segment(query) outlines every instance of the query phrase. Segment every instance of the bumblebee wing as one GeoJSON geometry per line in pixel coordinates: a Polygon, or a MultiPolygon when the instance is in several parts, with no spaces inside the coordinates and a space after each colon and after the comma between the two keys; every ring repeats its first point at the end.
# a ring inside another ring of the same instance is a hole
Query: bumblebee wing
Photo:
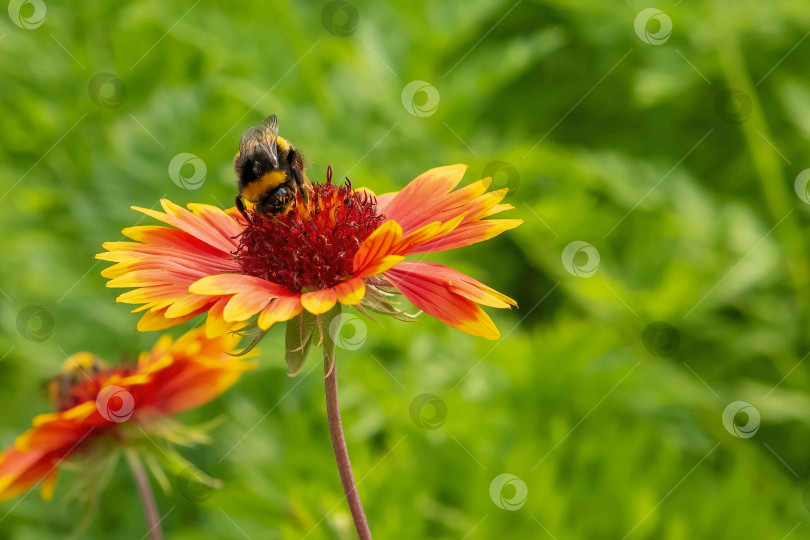
{"type": "Polygon", "coordinates": [[[278,130],[278,121],[276,115],[270,115],[264,122],[256,126],[249,128],[243,135],[240,141],[239,153],[243,154],[249,149],[253,149],[265,153],[274,165],[278,167],[278,150],[277,146],[278,130]]]}

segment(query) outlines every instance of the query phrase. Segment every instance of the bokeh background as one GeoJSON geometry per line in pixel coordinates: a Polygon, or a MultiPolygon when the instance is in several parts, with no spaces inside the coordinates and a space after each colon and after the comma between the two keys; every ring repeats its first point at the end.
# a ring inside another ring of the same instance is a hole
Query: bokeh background
{"type": "MultiPolygon", "coordinates": [[[[317,2],[83,2],[14,0],[0,19],[0,293],[0,445],[9,446],[37,414],[50,411],[44,385],[70,353],[88,349],[113,361],[151,346],[159,335],[135,333],[136,319],[105,285],[93,255],[141,217],[128,206],[154,207],[160,199],[230,205],[235,191],[231,162],[241,131],[276,112],[284,135],[307,153],[312,178],[323,179],[326,167],[378,192],[396,190],[428,167],[468,162],[467,182],[492,174],[525,224],[495,240],[431,258],[461,269],[517,299],[520,309],[492,314],[503,336],[497,343],[474,338],[431,320],[350,328],[338,359],[343,415],[356,477],[376,539],[442,538],[667,539],[810,538],[808,479],[810,438],[810,292],[807,176],[810,127],[810,13],[802,1],[628,0],[317,2]],[[181,173],[169,173],[170,162],[178,157],[181,173]]],[[[181,451],[225,486],[207,497],[191,497],[181,489],[157,494],[167,538],[350,539],[354,534],[336,470],[325,417],[322,377],[314,355],[297,379],[286,376],[280,330],[262,343],[261,367],[219,400],[181,417],[190,424],[222,415],[211,445],[181,451]]],[[[51,504],[33,493],[0,505],[0,540],[64,538],[75,532],[83,509],[67,495],[78,474],[64,471],[51,504]]],[[[130,473],[120,463],[83,538],[140,538],[146,531],[130,473]]]]}

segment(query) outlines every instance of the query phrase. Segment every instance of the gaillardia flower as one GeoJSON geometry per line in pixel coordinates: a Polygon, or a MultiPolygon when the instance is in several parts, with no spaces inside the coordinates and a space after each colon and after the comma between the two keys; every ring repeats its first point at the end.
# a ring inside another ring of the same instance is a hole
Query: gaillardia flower
{"type": "Polygon", "coordinates": [[[514,207],[501,203],[507,189],[487,192],[491,179],[483,179],[455,191],[467,167],[453,164],[424,172],[399,192],[375,196],[366,190],[331,183],[331,170],[325,183],[313,185],[313,192],[304,200],[299,192],[295,206],[287,214],[267,216],[251,212],[247,220],[234,209],[222,210],[209,205],[189,204],[187,210],[166,200],[162,201],[163,212],[133,208],[170,226],[135,226],[122,232],[135,242],[109,242],[98,258],[116,263],[103,271],[110,287],[134,288],[118,297],[117,301],[142,305],[134,311],[145,311],[138,325],[140,331],[166,328],[207,312],[206,329],[210,337],[223,334],[238,324],[243,328],[254,325],[263,332],[277,322],[326,314],[338,303],[392,316],[406,317],[391,298],[399,292],[419,309],[466,333],[491,339],[500,337],[497,328],[480,306],[508,308],[516,302],[471,277],[437,263],[405,260],[407,256],[453,249],[487,240],[522,223],[517,219],[484,219],[514,207]]]}
{"type": "Polygon", "coordinates": [[[174,414],[203,405],[218,396],[235,383],[243,372],[254,367],[254,363],[232,355],[239,338],[229,335],[209,339],[202,330],[193,330],[175,341],[169,336],[162,337],[150,352],[141,353],[136,365],[110,366],[90,353],[78,353],[66,360],[63,372],[52,380],[49,393],[57,411],[35,417],[31,428],[17,439],[13,446],[0,453],[0,501],[16,496],[41,483],[43,498],[51,499],[59,469],[63,464],[76,465],[82,472],[82,480],[88,483],[93,471],[99,472],[101,462],[111,462],[116,449],[123,449],[132,460],[133,454],[150,455],[158,460],[171,455],[171,462],[167,466],[176,468],[180,462],[189,467],[171,447],[159,450],[153,442],[156,437],[171,443],[188,444],[205,441],[204,433],[182,426],[170,417],[174,414]]]}

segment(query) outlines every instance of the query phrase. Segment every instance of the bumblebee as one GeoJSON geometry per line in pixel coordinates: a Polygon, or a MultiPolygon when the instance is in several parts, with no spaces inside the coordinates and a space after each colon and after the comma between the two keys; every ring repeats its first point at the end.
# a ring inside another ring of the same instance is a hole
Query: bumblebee
{"type": "Polygon", "coordinates": [[[103,360],[89,353],[83,353],[75,355],[65,362],[60,373],[51,380],[49,386],[49,397],[53,403],[61,404],[70,403],[73,396],[73,388],[81,383],[85,381],[93,380],[102,370],[106,369],[106,365],[103,360]]]}
{"type": "Polygon", "coordinates": [[[245,201],[252,203],[254,213],[265,215],[283,214],[289,211],[296,199],[296,194],[300,192],[304,201],[307,201],[311,185],[305,174],[302,154],[285,139],[278,135],[278,120],[276,115],[270,115],[264,122],[247,130],[240,140],[239,150],[234,159],[234,166],[238,182],[239,192],[235,200],[236,207],[249,222],[245,201]]]}

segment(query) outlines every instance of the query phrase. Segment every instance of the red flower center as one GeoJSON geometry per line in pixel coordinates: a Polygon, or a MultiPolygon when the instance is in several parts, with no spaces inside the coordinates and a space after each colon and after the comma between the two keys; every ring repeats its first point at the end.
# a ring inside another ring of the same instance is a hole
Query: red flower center
{"type": "Polygon", "coordinates": [[[314,184],[307,202],[303,201],[300,192],[293,208],[287,214],[268,216],[254,214],[241,236],[236,257],[244,273],[283,285],[295,292],[333,287],[353,274],[353,257],[362,243],[386,218],[377,213],[375,196],[353,190],[349,182],[342,186],[331,184],[331,170],[325,184],[314,184]]]}

